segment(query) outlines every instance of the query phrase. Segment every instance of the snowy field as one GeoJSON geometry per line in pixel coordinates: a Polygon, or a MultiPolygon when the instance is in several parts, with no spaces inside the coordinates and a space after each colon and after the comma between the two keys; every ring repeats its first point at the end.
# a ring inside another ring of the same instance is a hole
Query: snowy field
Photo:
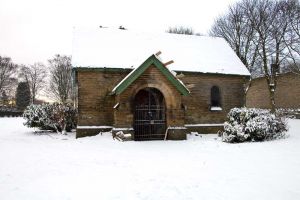
{"type": "Polygon", "coordinates": [[[239,200],[256,199],[289,200],[300,199],[300,120],[289,120],[290,129],[288,138],[274,141],[258,143],[231,144],[223,143],[214,135],[191,136],[185,141],[120,142],[112,140],[111,136],[107,135],[75,139],[74,132],[66,136],[54,134],[33,134],[33,130],[22,126],[22,118],[0,118],[0,200],[6,200],[23,199],[21,200],[66,199],[127,199],[131,200],[140,199],[185,199],[218,199],[239,200]]]}

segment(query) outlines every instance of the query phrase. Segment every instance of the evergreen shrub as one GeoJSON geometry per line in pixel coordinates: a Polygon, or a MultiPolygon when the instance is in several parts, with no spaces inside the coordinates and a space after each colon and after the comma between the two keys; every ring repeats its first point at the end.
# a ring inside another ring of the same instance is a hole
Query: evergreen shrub
{"type": "Polygon", "coordinates": [[[224,124],[223,141],[226,142],[232,143],[250,141],[259,141],[270,140],[284,137],[287,130],[287,120],[283,117],[276,116],[270,112],[270,110],[250,108],[234,108],[230,110],[227,117],[228,119],[224,124]]]}
{"type": "Polygon", "coordinates": [[[24,124],[25,126],[30,127],[35,127],[40,129],[41,130],[50,130],[58,132],[63,132],[67,131],[68,132],[72,130],[74,128],[76,128],[77,122],[77,110],[71,105],[67,104],[65,105],[57,103],[53,103],[55,104],[30,105],[26,108],[23,114],[23,118],[26,120],[24,124]]]}

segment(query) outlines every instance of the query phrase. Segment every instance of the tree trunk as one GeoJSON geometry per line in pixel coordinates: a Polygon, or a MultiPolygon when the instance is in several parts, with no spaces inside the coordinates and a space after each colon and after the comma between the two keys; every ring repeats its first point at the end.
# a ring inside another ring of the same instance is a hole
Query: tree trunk
{"type": "Polygon", "coordinates": [[[269,86],[270,101],[271,109],[271,113],[275,114],[276,109],[275,98],[275,90],[273,88],[269,86]]]}

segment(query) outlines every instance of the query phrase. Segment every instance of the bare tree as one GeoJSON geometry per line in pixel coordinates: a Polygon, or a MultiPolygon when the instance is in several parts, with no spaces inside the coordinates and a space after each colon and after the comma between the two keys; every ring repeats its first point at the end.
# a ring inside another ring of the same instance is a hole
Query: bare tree
{"type": "Polygon", "coordinates": [[[255,37],[256,31],[251,24],[250,20],[246,16],[245,10],[243,7],[244,2],[239,2],[234,5],[229,6],[229,9],[227,14],[219,16],[215,21],[210,31],[210,36],[221,37],[225,39],[231,47],[236,53],[239,58],[252,74],[254,74],[256,69],[256,62],[258,54],[258,47],[255,43],[255,37]]]}
{"type": "Polygon", "coordinates": [[[6,94],[7,95],[9,100],[13,100],[10,102],[12,103],[11,105],[12,107],[16,96],[16,92],[18,84],[18,79],[14,77],[12,78],[11,78],[9,82],[9,86],[5,87],[4,90],[6,94]]]}
{"type": "Polygon", "coordinates": [[[256,75],[255,72],[259,70],[262,76],[266,77],[269,91],[271,108],[274,113],[275,110],[275,93],[277,82],[277,74],[285,61],[287,48],[291,50],[293,46],[287,47],[286,40],[286,35],[289,29],[289,18],[288,16],[290,5],[294,0],[280,0],[276,1],[268,0],[243,0],[229,7],[229,13],[218,18],[210,31],[210,35],[223,37],[230,45],[244,64],[248,68],[252,75],[256,75]]]}
{"type": "Polygon", "coordinates": [[[261,66],[263,74],[267,81],[270,99],[271,111],[275,112],[276,107],[275,98],[275,92],[277,84],[277,73],[284,58],[283,53],[286,47],[284,41],[284,36],[286,32],[287,28],[287,20],[285,13],[287,8],[284,1],[256,0],[245,0],[244,7],[246,11],[246,15],[249,19],[252,25],[256,32],[256,37],[255,41],[259,49],[258,54],[261,61],[261,66]]]}
{"type": "Polygon", "coordinates": [[[288,70],[298,74],[300,75],[300,6],[299,1],[295,0],[291,0],[287,2],[288,10],[287,8],[288,27],[287,32],[284,39],[287,49],[287,61],[288,65],[287,66],[288,70]]]}
{"type": "Polygon", "coordinates": [[[72,93],[72,75],[71,58],[72,57],[68,56],[55,55],[54,58],[49,60],[50,70],[50,75],[49,92],[52,98],[59,101],[63,103],[66,103],[69,98],[70,100],[72,93]]]}
{"type": "Polygon", "coordinates": [[[29,85],[30,90],[31,94],[31,103],[35,103],[36,97],[43,87],[45,86],[46,82],[47,72],[46,67],[44,64],[40,63],[34,63],[33,65],[27,66],[22,66],[21,71],[21,76],[23,76],[25,80],[29,85]]]}
{"type": "Polygon", "coordinates": [[[6,89],[11,89],[8,87],[10,87],[13,85],[10,83],[14,82],[15,78],[14,75],[16,71],[17,67],[17,65],[13,63],[9,57],[1,57],[0,55],[0,92],[1,92],[6,89]]]}

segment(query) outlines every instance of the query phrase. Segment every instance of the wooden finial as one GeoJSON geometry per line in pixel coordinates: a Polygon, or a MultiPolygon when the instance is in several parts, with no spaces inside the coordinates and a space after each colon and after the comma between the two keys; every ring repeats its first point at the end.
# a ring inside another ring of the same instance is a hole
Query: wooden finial
{"type": "Polygon", "coordinates": [[[159,51],[154,55],[158,56],[163,52],[159,51]]]}
{"type": "Polygon", "coordinates": [[[164,62],[164,66],[170,65],[171,64],[175,62],[172,60],[169,61],[165,63],[164,62]]]}

